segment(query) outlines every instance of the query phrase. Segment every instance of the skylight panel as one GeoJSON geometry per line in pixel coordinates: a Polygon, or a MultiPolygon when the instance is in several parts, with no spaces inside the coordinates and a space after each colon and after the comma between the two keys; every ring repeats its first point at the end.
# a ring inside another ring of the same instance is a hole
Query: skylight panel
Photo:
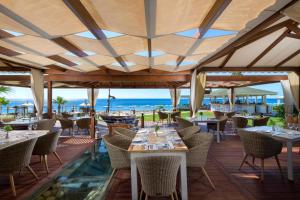
{"type": "MultiPolygon", "coordinates": [[[[109,31],[107,30],[102,30],[104,34],[106,37],[107,38],[112,38],[117,37],[125,35],[124,34],[116,32],[109,31]]],[[[75,34],[75,35],[91,39],[98,39],[89,31],[85,31],[87,32],[83,32],[75,34]]]]}
{"type": "Polygon", "coordinates": [[[185,60],[181,62],[180,66],[185,66],[197,64],[197,61],[191,60],[185,60]]]}
{"type": "MultiPolygon", "coordinates": [[[[127,67],[128,65],[128,67],[136,65],[136,63],[132,62],[128,62],[126,61],[125,63],[127,67]]],[[[119,62],[115,62],[110,65],[115,66],[122,67],[122,66],[119,62]]]]}
{"type": "MultiPolygon", "coordinates": [[[[96,53],[92,51],[88,51],[84,50],[83,52],[87,54],[89,56],[96,55],[96,53]]],[[[75,53],[70,52],[66,52],[65,55],[77,57],[77,55],[73,54],[75,53]]]]}
{"type": "MultiPolygon", "coordinates": [[[[205,34],[203,38],[209,38],[223,36],[228,35],[232,35],[238,33],[235,31],[231,31],[215,29],[209,29],[205,34]]],[[[193,29],[191,29],[184,31],[176,33],[174,34],[187,37],[196,38],[199,36],[199,29],[197,28],[193,29]]]]}
{"type": "Polygon", "coordinates": [[[12,35],[18,37],[16,36],[21,36],[25,35],[22,33],[9,30],[5,29],[1,29],[8,33],[12,35]]]}
{"type": "MultiPolygon", "coordinates": [[[[153,50],[155,51],[151,51],[151,56],[153,57],[160,56],[165,54],[165,52],[158,50],[153,50]]],[[[140,56],[145,57],[149,57],[148,51],[139,51],[141,52],[137,52],[134,54],[140,56]]]]}

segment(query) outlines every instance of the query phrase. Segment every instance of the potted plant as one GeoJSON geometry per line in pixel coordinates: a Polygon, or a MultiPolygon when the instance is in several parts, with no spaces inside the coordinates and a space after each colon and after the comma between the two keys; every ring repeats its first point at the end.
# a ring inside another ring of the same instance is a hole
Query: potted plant
{"type": "Polygon", "coordinates": [[[199,112],[200,118],[202,121],[203,112],[199,112]]]}
{"type": "Polygon", "coordinates": [[[67,103],[67,99],[66,101],[63,97],[57,96],[57,98],[52,100],[54,101],[53,102],[57,104],[58,108],[57,106],[58,110],[58,113],[62,112],[61,111],[62,106],[67,103]]]}
{"type": "Polygon", "coordinates": [[[158,122],[155,127],[155,131],[157,138],[158,136],[158,132],[160,128],[158,124],[158,122]]]}
{"type": "Polygon", "coordinates": [[[269,120],[269,125],[272,126],[272,131],[275,131],[275,128],[276,122],[272,119],[269,120]]]}
{"type": "Polygon", "coordinates": [[[5,125],[3,129],[6,133],[6,139],[10,138],[9,137],[9,132],[13,130],[13,129],[10,125],[6,125],[6,127],[5,125]]]}

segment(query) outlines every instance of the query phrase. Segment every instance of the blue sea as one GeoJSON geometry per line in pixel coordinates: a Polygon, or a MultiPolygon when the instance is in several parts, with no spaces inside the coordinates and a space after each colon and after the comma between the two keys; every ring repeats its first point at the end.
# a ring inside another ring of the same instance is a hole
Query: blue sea
{"type": "MultiPolygon", "coordinates": [[[[164,106],[165,110],[172,110],[171,99],[111,99],[111,111],[126,111],[134,109],[138,111],[143,111],[152,110],[160,106],[164,106]]],[[[70,111],[75,108],[75,110],[79,110],[80,104],[87,102],[87,99],[77,99],[75,100],[69,100],[63,107],[63,111],[70,111]]],[[[32,103],[33,105],[33,100],[15,99],[11,99],[10,102],[8,111],[11,113],[14,112],[13,106],[19,106],[25,103],[32,103]]],[[[96,111],[105,111],[107,104],[107,99],[97,99],[96,107],[96,111]]],[[[189,105],[189,99],[182,98],[180,102],[180,106],[189,105]]],[[[277,104],[277,98],[267,98],[267,104],[277,104]]],[[[210,98],[205,98],[203,103],[207,106],[210,102],[210,98]]],[[[7,106],[2,106],[2,113],[7,113],[7,106]]],[[[47,103],[45,100],[44,111],[48,110],[47,109],[47,103]]],[[[53,104],[53,110],[57,110],[57,104],[53,104]]],[[[33,106],[29,106],[29,112],[33,111],[33,106]]],[[[221,98],[216,101],[222,102],[221,98]]]]}

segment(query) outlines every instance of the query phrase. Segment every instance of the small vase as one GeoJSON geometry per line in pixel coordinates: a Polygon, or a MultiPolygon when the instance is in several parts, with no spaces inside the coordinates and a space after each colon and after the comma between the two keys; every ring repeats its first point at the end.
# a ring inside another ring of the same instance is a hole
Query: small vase
{"type": "Polygon", "coordinates": [[[9,139],[9,132],[6,132],[6,139],[9,139]]]}
{"type": "Polygon", "coordinates": [[[272,126],[272,131],[275,131],[275,125],[272,126]]]}

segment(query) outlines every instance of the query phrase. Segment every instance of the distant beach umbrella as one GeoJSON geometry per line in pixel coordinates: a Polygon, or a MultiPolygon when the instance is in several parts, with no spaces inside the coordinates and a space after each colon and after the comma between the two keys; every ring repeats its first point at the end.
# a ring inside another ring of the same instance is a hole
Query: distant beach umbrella
{"type": "Polygon", "coordinates": [[[86,102],[82,103],[81,102],[80,106],[90,106],[90,104],[88,103],[84,103],[86,102]]]}
{"type": "Polygon", "coordinates": [[[34,105],[34,104],[26,102],[27,103],[20,104],[23,106],[29,107],[34,105]]]}

